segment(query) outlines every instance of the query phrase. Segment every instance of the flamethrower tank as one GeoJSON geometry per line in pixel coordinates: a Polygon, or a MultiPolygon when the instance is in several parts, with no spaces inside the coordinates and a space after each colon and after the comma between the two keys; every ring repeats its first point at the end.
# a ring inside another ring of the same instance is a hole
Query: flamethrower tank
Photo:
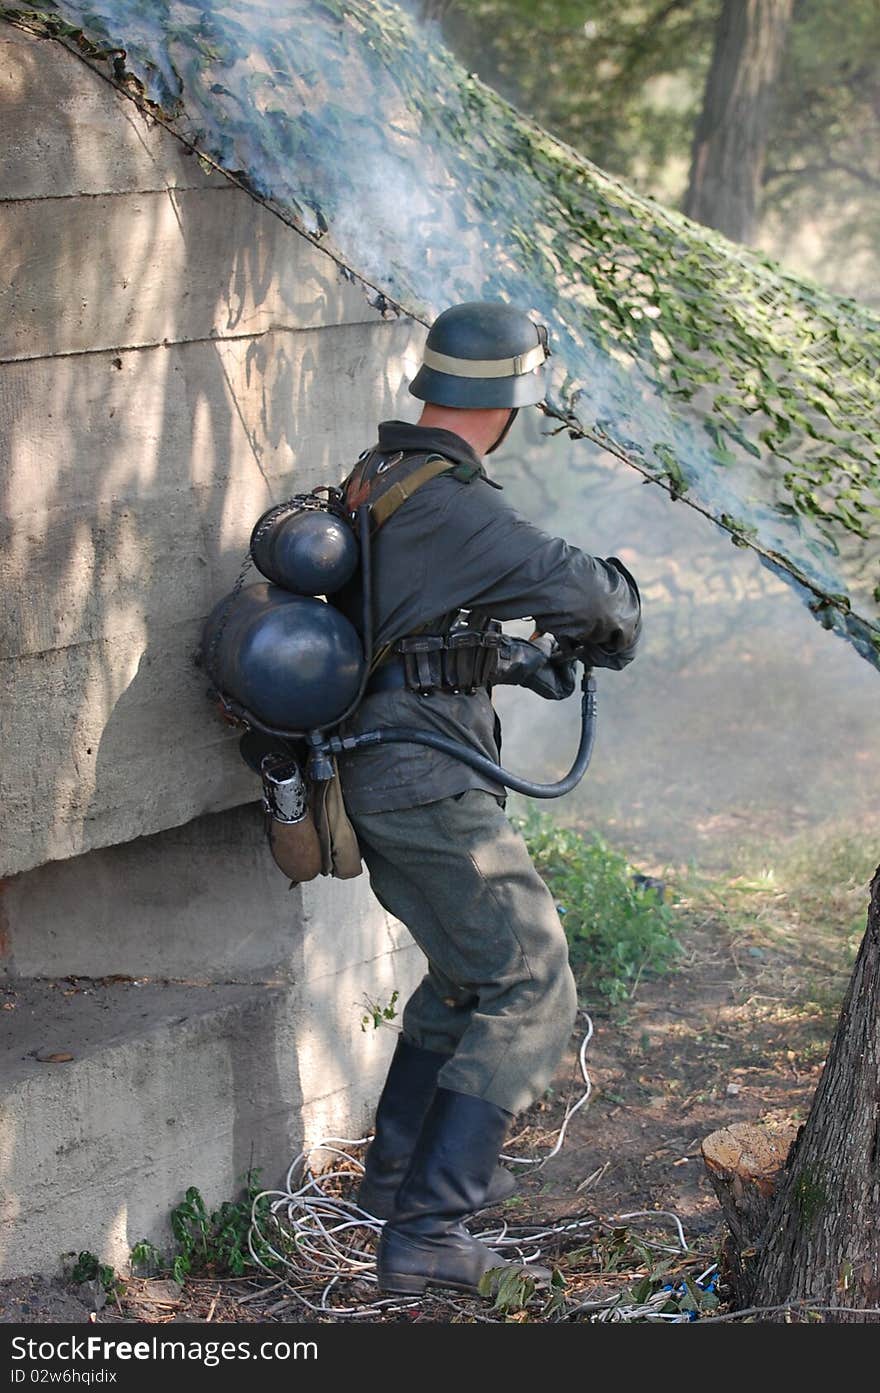
{"type": "Polygon", "coordinates": [[[582,679],[581,734],[577,755],[567,775],[553,784],[541,784],[516,776],[466,744],[431,730],[387,726],[350,735],[330,734],[330,728],[341,725],[362,700],[373,663],[372,582],[369,505],[364,503],[357,508],[356,523],[361,568],[363,637],[333,604],[265,582],[244,586],[243,581],[255,547],[282,516],[311,511],[338,516],[336,496],[324,503],[314,495],[300,497],[269,511],[253,531],[249,553],[235,588],[215,606],[204,626],[200,660],[213,681],[212,697],[219,698],[226,716],[254,732],[283,742],[304,738],[307,748],[307,777],[317,783],[334,778],[336,754],[388,743],[416,744],[439,750],[529,798],[561,797],[577,785],[590,763],[596,732],[595,679],[587,668],[582,679]]]}
{"type": "Polygon", "coordinates": [[[325,508],[306,506],[306,500],[301,496],[289,505],[272,508],[259,519],[251,535],[250,550],[255,566],[270,581],[297,595],[306,596],[332,595],[343,587],[352,577],[358,565],[358,546],[350,524],[325,508]]]}
{"type": "Polygon", "coordinates": [[[361,641],[353,625],[334,607],[318,599],[293,594],[275,585],[259,581],[220,601],[207,620],[203,637],[203,651],[218,689],[254,716],[263,726],[302,732],[331,725],[338,721],[357,695],[364,672],[364,656],[361,641]]]}

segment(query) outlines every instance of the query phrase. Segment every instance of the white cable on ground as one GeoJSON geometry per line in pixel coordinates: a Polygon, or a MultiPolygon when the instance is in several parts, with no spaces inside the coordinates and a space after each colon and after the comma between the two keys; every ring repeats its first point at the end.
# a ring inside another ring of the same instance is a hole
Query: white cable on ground
{"type": "MultiPolygon", "coordinates": [[[[378,1295],[374,1248],[384,1223],[333,1191],[333,1187],[363,1172],[363,1163],[353,1150],[365,1147],[372,1138],[326,1138],[303,1150],[292,1161],[286,1176],[286,1190],[265,1190],[253,1199],[248,1245],[253,1262],[274,1276],[283,1268],[289,1295],[311,1311],[323,1315],[366,1318],[413,1309],[422,1300],[378,1295]],[[311,1158],[316,1153],[334,1156],[352,1168],[313,1172],[311,1158]],[[331,1300],[341,1282],[355,1287],[351,1300],[336,1305],[331,1300]]],[[[676,1229],[678,1247],[648,1242],[649,1247],[665,1252],[688,1252],[679,1217],[669,1211],[636,1211],[602,1220],[586,1218],[543,1225],[511,1225],[506,1221],[475,1236],[501,1255],[514,1251],[526,1269],[563,1235],[643,1217],[671,1220],[676,1229]]],[[[586,1319],[598,1321],[652,1320],[682,1322],[691,1318],[686,1312],[663,1312],[658,1308],[668,1303],[668,1292],[658,1292],[639,1305],[622,1305],[617,1297],[574,1305],[569,1313],[584,1312],[586,1319]]],[[[587,1029],[577,1055],[585,1090],[574,1104],[567,1106],[554,1146],[545,1156],[530,1158],[501,1154],[504,1160],[541,1167],[560,1152],[571,1119],[588,1101],[593,1090],[586,1066],[586,1052],[594,1033],[593,1021],[584,1010],[587,1029]]]]}
{"type": "Polygon", "coordinates": [[[585,1010],[580,1010],[578,1014],[584,1017],[587,1027],[579,1051],[579,1065],[585,1088],[583,1093],[576,1103],[567,1107],[554,1147],[546,1156],[538,1158],[525,1158],[502,1153],[501,1159],[525,1165],[533,1165],[541,1167],[558,1154],[562,1147],[571,1118],[588,1102],[592,1092],[592,1083],[586,1067],[586,1052],[594,1034],[594,1026],[591,1018],[585,1010]]]}

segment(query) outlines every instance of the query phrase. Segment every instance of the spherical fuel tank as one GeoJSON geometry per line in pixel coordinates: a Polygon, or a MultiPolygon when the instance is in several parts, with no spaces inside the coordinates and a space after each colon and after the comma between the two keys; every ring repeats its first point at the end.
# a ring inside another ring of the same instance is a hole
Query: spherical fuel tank
{"type": "Polygon", "coordinates": [[[296,595],[274,585],[263,582],[244,588],[237,596],[219,601],[206,622],[201,646],[206,668],[220,691],[249,710],[263,725],[301,732],[335,724],[357,694],[364,666],[362,644],[355,628],[339,611],[323,601],[296,595]]]}
{"type": "Polygon", "coordinates": [[[271,517],[272,510],[257,522],[251,537],[251,552],[255,565],[267,579],[296,594],[308,596],[331,595],[342,588],[351,578],[358,564],[358,547],[352,530],[345,521],[324,508],[303,508],[271,517]]]}

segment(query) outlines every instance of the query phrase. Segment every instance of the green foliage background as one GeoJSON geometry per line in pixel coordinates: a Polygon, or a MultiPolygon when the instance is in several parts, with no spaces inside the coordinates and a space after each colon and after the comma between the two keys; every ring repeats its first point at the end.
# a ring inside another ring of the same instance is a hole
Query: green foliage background
{"type": "MultiPolygon", "coordinates": [[[[678,207],[686,189],[692,137],[702,102],[721,0],[455,0],[437,5],[425,0],[424,13],[439,16],[443,34],[465,66],[476,71],[521,109],[603,168],[626,179],[641,192],[678,207]]],[[[771,116],[762,202],[761,246],[779,255],[791,269],[812,274],[834,291],[880,306],[880,10],[874,0],[801,0],[795,5],[771,116]]]]}

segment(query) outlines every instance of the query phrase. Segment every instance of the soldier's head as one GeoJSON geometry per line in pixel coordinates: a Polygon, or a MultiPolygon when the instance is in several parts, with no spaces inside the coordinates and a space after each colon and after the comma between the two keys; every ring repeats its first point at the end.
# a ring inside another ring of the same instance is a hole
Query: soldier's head
{"type": "Polygon", "coordinates": [[[502,302],[467,302],[447,309],[435,320],[428,334],[421,368],[410,385],[409,392],[426,403],[421,421],[456,430],[478,448],[478,453],[491,453],[503,441],[520,407],[539,403],[544,397],[543,365],[549,352],[547,329],[531,320],[525,312],[502,302]]]}

